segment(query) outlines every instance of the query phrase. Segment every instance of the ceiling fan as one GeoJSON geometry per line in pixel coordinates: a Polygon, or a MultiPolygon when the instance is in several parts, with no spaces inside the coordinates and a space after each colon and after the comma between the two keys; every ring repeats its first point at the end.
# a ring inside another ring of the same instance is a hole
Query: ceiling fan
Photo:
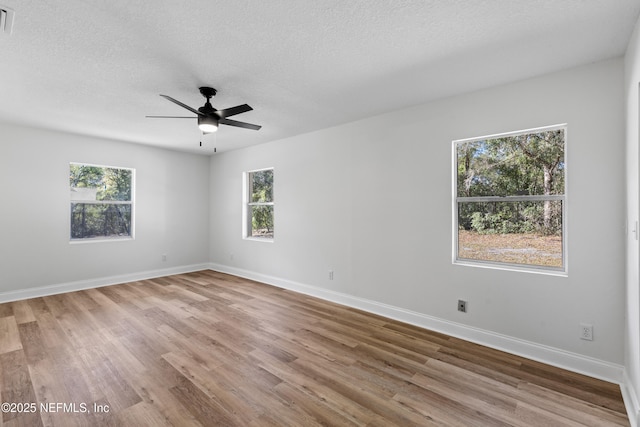
{"type": "Polygon", "coordinates": [[[197,109],[191,107],[171,97],[161,94],[160,96],[196,114],[196,116],[145,116],[148,118],[197,118],[199,129],[205,134],[216,132],[220,124],[228,125],[253,130],[259,130],[262,126],[229,119],[228,117],[253,110],[249,105],[244,104],[221,110],[217,110],[211,105],[210,99],[218,93],[216,89],[209,87],[200,87],[199,91],[206,99],[205,105],[197,109]]]}

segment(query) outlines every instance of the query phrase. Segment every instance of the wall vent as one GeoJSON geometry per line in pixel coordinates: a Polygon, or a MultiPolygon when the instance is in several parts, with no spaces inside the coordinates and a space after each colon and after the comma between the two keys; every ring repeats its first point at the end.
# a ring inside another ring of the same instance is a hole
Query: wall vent
{"type": "Polygon", "coordinates": [[[7,7],[0,5],[0,35],[11,35],[13,26],[14,16],[14,11],[7,7]]]}

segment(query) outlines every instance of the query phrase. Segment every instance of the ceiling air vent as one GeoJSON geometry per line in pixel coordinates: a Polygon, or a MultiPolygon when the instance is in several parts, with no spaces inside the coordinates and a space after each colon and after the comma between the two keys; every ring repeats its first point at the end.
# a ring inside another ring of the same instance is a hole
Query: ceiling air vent
{"type": "Polygon", "coordinates": [[[0,5],[0,35],[11,35],[12,31],[13,24],[14,18],[14,11],[7,7],[0,5]]]}

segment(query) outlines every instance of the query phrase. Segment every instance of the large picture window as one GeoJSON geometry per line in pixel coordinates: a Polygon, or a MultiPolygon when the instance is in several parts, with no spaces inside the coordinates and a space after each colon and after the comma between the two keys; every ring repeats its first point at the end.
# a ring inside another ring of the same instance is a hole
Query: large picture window
{"type": "Polygon", "coordinates": [[[565,191],[566,162],[565,151],[566,129],[564,125],[491,136],[454,141],[455,184],[454,207],[454,262],[490,265],[510,266],[518,268],[566,272],[565,191]]]}
{"type": "Polygon", "coordinates": [[[71,163],[69,176],[70,190],[70,237],[72,241],[97,239],[133,238],[133,201],[134,169],[71,163]]]}
{"type": "Polygon", "coordinates": [[[244,236],[248,238],[254,238],[268,240],[273,240],[274,236],[274,169],[266,169],[253,171],[245,173],[245,227],[244,236]]]}

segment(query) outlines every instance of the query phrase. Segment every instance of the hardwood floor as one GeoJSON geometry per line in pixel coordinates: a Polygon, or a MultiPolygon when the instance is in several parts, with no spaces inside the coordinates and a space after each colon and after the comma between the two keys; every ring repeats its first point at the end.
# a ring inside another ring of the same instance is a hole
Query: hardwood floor
{"type": "Polygon", "coordinates": [[[270,286],[211,271],[204,271],[4,304],[0,304],[0,389],[2,400],[2,425],[9,426],[200,426],[345,426],[354,425],[379,426],[590,426],[629,425],[618,386],[384,318],[270,286]]]}

